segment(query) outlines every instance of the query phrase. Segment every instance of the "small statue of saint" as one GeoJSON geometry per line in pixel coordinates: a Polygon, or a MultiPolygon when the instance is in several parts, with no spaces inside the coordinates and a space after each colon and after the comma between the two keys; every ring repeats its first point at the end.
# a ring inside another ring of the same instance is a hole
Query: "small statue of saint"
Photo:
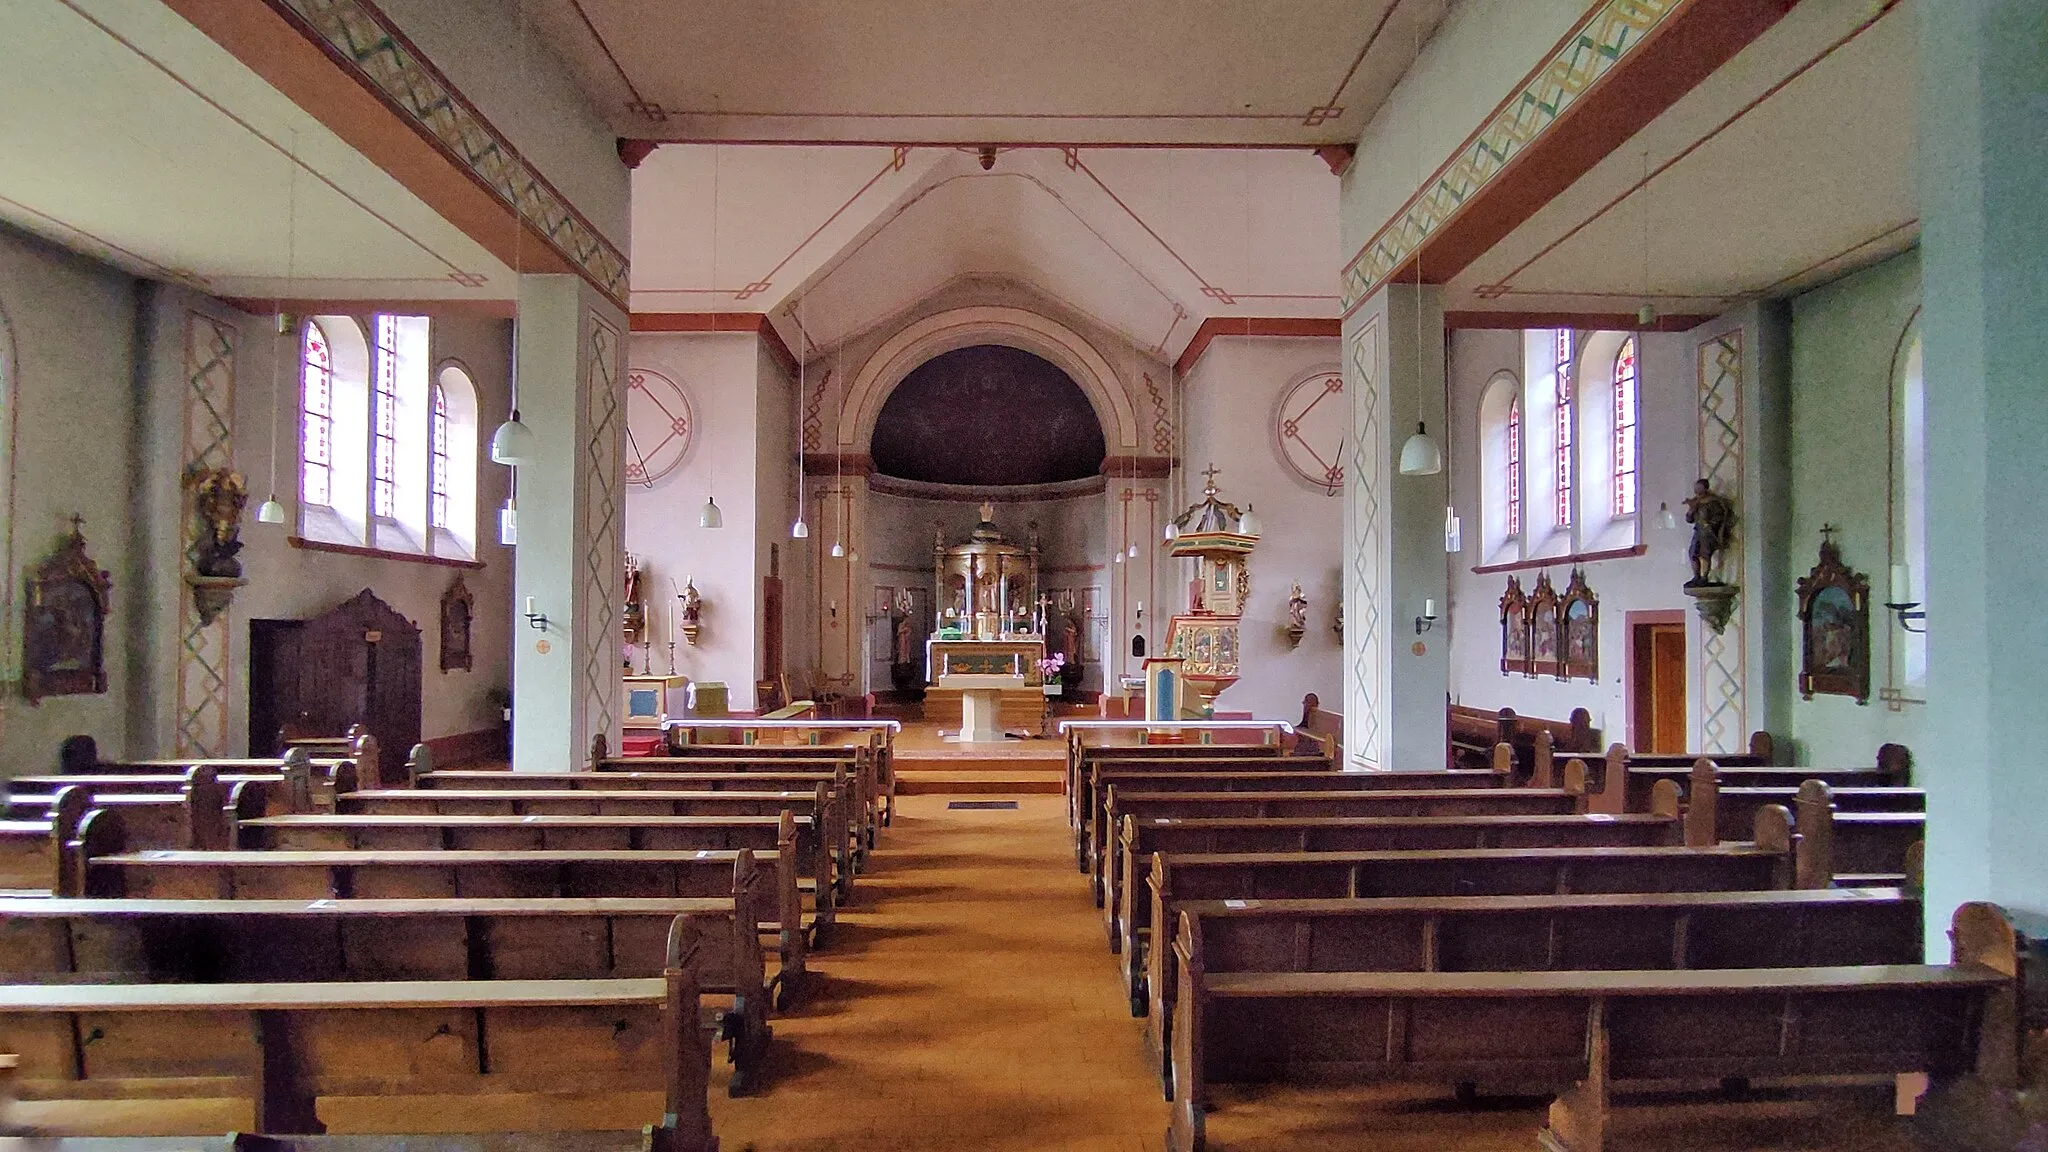
{"type": "Polygon", "coordinates": [[[246,486],[242,476],[233,470],[216,468],[194,474],[191,483],[194,493],[194,510],[205,530],[195,547],[195,568],[200,576],[223,578],[239,578],[243,571],[237,555],[242,548],[240,519],[247,502],[246,486]]]}
{"type": "Polygon", "coordinates": [[[1292,585],[1288,602],[1289,628],[1297,632],[1305,630],[1308,602],[1299,583],[1295,581],[1292,585]]]}
{"type": "Polygon", "coordinates": [[[693,577],[687,577],[679,596],[681,603],[681,623],[686,626],[695,626],[700,623],[701,613],[701,595],[694,586],[693,577]]]}
{"type": "Polygon", "coordinates": [[[1720,583],[1712,576],[1720,560],[1731,542],[1735,516],[1734,504],[1726,497],[1712,492],[1706,479],[1698,479],[1695,486],[1694,494],[1685,500],[1686,521],[1693,525],[1693,534],[1687,551],[1693,575],[1685,587],[1700,587],[1720,583]]]}

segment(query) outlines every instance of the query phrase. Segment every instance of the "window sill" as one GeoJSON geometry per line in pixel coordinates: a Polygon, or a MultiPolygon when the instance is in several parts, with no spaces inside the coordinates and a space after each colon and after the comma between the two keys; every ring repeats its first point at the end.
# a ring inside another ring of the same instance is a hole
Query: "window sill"
{"type": "Polygon", "coordinates": [[[1626,548],[1533,558],[1525,560],[1475,566],[1471,572],[1480,575],[1581,564],[1597,561],[1637,557],[1647,553],[1647,546],[1641,543],[1626,548]]]}
{"type": "Polygon", "coordinates": [[[322,552],[401,562],[475,570],[486,568],[485,562],[359,546],[333,543],[294,536],[287,539],[293,548],[309,551],[322,552]]]}

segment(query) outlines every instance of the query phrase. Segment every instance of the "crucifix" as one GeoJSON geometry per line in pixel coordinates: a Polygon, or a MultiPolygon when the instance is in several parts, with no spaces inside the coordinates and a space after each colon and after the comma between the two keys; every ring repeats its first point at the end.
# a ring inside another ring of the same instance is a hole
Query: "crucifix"
{"type": "Polygon", "coordinates": [[[1212,463],[1201,474],[1205,476],[1205,494],[1212,495],[1218,491],[1214,481],[1215,477],[1221,471],[1212,463]]]}

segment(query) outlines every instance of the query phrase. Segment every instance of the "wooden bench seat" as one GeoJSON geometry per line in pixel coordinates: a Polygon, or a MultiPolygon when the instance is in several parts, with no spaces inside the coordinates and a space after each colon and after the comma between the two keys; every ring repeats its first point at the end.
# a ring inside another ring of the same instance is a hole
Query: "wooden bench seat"
{"type": "MultiPolygon", "coordinates": [[[[1713,764],[1716,780],[1722,788],[1749,787],[1797,787],[1808,779],[1818,779],[1834,787],[1903,787],[1911,785],[1911,753],[1901,744],[1882,744],[1874,764],[1809,766],[1771,765],[1728,766],[1710,758],[1700,758],[1688,764],[1656,767],[1640,766],[1630,759],[1623,790],[1604,785],[1594,790],[1604,798],[1596,804],[1596,810],[1609,811],[1640,810],[1658,779],[1669,779],[1683,787],[1688,786],[1699,763],[1713,764]]],[[[1612,763],[1627,753],[1618,745],[1609,750],[1604,762],[1612,763]]]]}
{"type": "MultiPolygon", "coordinates": [[[[731,1046],[733,1094],[745,1094],[759,1083],[767,1060],[769,989],[759,925],[777,916],[776,876],[743,850],[735,857],[728,894],[721,898],[622,901],[520,900],[236,901],[80,900],[0,901],[0,975],[11,981],[74,983],[251,983],[272,980],[492,980],[641,978],[661,976],[677,916],[690,916],[684,959],[700,991],[723,999],[710,1020],[731,1046]]],[[[805,982],[800,948],[796,968],[775,974],[782,1002],[790,1003],[805,982]]]]}
{"type": "MultiPolygon", "coordinates": [[[[1526,895],[1767,890],[1791,888],[1793,861],[1788,820],[1780,809],[1759,818],[1760,843],[1695,847],[1469,849],[1438,851],[1216,854],[1155,854],[1146,884],[1150,908],[1147,924],[1176,924],[1180,902],[1194,900],[1314,899],[1470,895],[1526,895]]],[[[1143,1015],[1147,1010],[1148,967],[1166,962],[1158,949],[1147,955],[1142,947],[1122,956],[1133,1015],[1143,1015]]]]}
{"type": "MultiPolygon", "coordinates": [[[[1520,896],[1459,896],[1349,900],[1191,901],[1180,904],[1181,915],[1198,920],[1206,970],[1212,979],[1226,973],[1365,971],[1516,971],[1735,968],[1920,963],[1924,957],[1919,898],[1899,889],[1837,889],[1833,890],[1520,896]]],[[[1149,969],[1148,1050],[1161,1061],[1162,1087],[1170,1092],[1171,1008],[1177,996],[1177,965],[1166,955],[1149,969]]]]}
{"type": "Polygon", "coordinates": [[[888,750],[876,742],[857,744],[745,745],[681,745],[660,756],[620,758],[593,756],[588,766],[597,773],[687,772],[768,773],[802,770],[827,772],[842,767],[854,781],[858,800],[872,827],[885,825],[893,803],[894,789],[888,750]]]}
{"type": "Polygon", "coordinates": [[[655,1126],[657,1146],[669,1152],[713,1152],[707,1103],[710,1044],[701,1026],[697,990],[687,969],[676,965],[658,979],[237,984],[17,985],[0,988],[0,1023],[19,1057],[17,1088],[26,1101],[77,1101],[81,1127],[90,1132],[98,1101],[113,1099],[226,1100],[250,1120],[237,1128],[258,1133],[318,1133],[317,1102],[327,1097],[370,1097],[394,1102],[474,1095],[477,1106],[440,1110],[440,1123],[473,1131],[517,1127],[519,1110],[488,1107],[490,1099],[614,1097],[618,1127],[655,1126]]]}
{"type": "Polygon", "coordinates": [[[848,808],[829,787],[821,785],[810,791],[681,791],[629,789],[614,791],[492,788],[475,790],[415,789],[360,791],[337,798],[337,815],[484,816],[536,816],[711,817],[776,816],[786,810],[818,827],[832,866],[816,873],[816,880],[835,883],[839,897],[849,893],[854,874],[848,808]]]}
{"type": "MultiPolygon", "coordinates": [[[[84,865],[85,895],[95,897],[210,899],[317,899],[719,897],[728,895],[736,851],[490,851],[468,850],[414,851],[164,851],[88,856],[84,865]]],[[[813,895],[812,944],[822,943],[833,921],[833,902],[810,882],[799,879],[787,853],[755,851],[756,862],[776,871],[780,925],[787,925],[804,891],[813,895]]]]}
{"type": "MultiPolygon", "coordinates": [[[[255,817],[266,804],[263,791],[240,784],[231,794],[212,777],[210,767],[194,768],[185,785],[176,793],[123,794],[76,789],[85,796],[87,811],[80,827],[89,822],[98,826],[102,843],[135,848],[186,848],[217,849],[231,847],[234,823],[239,816],[255,817]]],[[[55,795],[10,796],[7,807],[11,818],[43,820],[60,799],[55,795]]]]}
{"type": "Polygon", "coordinates": [[[1090,744],[1081,742],[1087,730],[1073,729],[1067,733],[1068,749],[1064,786],[1071,804],[1083,791],[1090,771],[1097,762],[1113,761],[1163,770],[1227,770],[1242,767],[1247,769],[1325,771],[1335,766],[1325,758],[1286,756],[1286,749],[1278,742],[1258,744],[1090,744]]]}
{"type": "Polygon", "coordinates": [[[1111,888],[1117,869],[1115,832],[1125,817],[1187,819],[1241,819],[1328,816],[1485,816],[1570,814],[1584,810],[1584,796],[1567,789],[1419,789],[1259,792],[1127,792],[1113,785],[1106,790],[1101,838],[1091,857],[1091,870],[1098,907],[1113,907],[1111,888]]]}
{"type": "Polygon", "coordinates": [[[1579,815],[1300,817],[1269,819],[1191,819],[1126,817],[1120,834],[1106,923],[1112,953],[1141,948],[1150,930],[1148,884],[1151,859],[1157,852],[1177,855],[1245,853],[1673,846],[1683,843],[1683,826],[1674,801],[1664,813],[1619,816],[1579,815]]]}
{"type": "Polygon", "coordinates": [[[1173,1152],[1202,1152],[1210,1083],[1307,1079],[1453,1083],[1558,1093],[1540,1143],[1551,1152],[1603,1152],[1614,1081],[1925,1074],[1941,1088],[1963,1076],[2002,1092],[2016,1081],[2016,961],[2011,927],[1991,905],[1964,905],[1955,916],[1956,963],[1946,966],[1907,964],[1833,967],[1625,971],[1208,973],[1201,920],[1182,919],[1173,949],[1179,972],[1172,1030],[1174,1091],[1166,1145],[1173,1152]]]}
{"type": "Polygon", "coordinates": [[[87,812],[88,794],[79,788],[59,792],[38,816],[0,818],[0,891],[34,894],[77,893],[82,880],[76,866],[76,856],[68,848],[87,812]]]}
{"type": "MultiPolygon", "coordinates": [[[[743,744],[695,744],[696,734],[704,730],[697,722],[668,721],[664,726],[664,757],[645,758],[658,762],[665,760],[726,759],[740,753],[754,760],[800,760],[841,756],[850,751],[856,756],[856,770],[867,794],[877,806],[881,825],[886,826],[893,817],[896,791],[893,767],[893,735],[898,726],[894,721],[881,720],[868,723],[845,721],[823,724],[748,728],[743,721],[722,726],[727,732],[742,729],[743,744]],[[763,743],[757,738],[763,731],[786,732],[799,743],[763,743]]],[[[591,766],[607,771],[612,761],[603,756],[593,756],[591,766]]]]}
{"type": "MultiPolygon", "coordinates": [[[[1838,798],[1842,794],[1818,779],[1806,781],[1790,792],[1798,862],[1795,881],[1798,887],[1825,887],[1838,882],[1856,886],[1875,884],[1917,884],[1927,827],[1923,796],[1915,789],[1881,789],[1875,793],[1875,803],[1902,806],[1904,810],[1842,811],[1838,798]]],[[[1703,844],[1722,839],[1733,812],[1762,810],[1786,799],[1786,788],[1721,789],[1714,766],[1703,761],[1693,768],[1686,807],[1687,843],[1703,844]]],[[[1848,790],[1862,800],[1871,790],[1848,790]]]]}

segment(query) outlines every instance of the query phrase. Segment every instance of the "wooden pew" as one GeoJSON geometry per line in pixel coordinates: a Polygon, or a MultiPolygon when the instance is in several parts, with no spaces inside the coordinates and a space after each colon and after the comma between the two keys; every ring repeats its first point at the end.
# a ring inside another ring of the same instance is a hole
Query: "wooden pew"
{"type": "Polygon", "coordinates": [[[659,979],[436,981],[259,984],[19,985],[0,987],[0,1024],[20,1057],[16,1085],[26,1100],[78,1101],[86,1124],[107,1099],[215,1099],[243,1102],[253,1116],[252,1133],[324,1132],[315,1110],[321,1096],[366,1096],[428,1104],[437,1097],[476,1095],[479,1107],[441,1110],[441,1122],[492,1131],[507,1118],[486,1103],[500,1095],[656,1094],[644,1114],[624,1117],[654,1126],[650,1142],[665,1152],[715,1152],[707,1105],[710,1045],[703,1028],[690,954],[707,930],[683,918],[671,929],[666,967],[659,979]]]}
{"type": "MultiPolygon", "coordinates": [[[[177,775],[200,763],[210,764],[221,774],[284,772],[289,764],[306,764],[318,775],[344,763],[351,765],[352,780],[364,787],[386,786],[384,766],[376,738],[360,731],[344,746],[322,741],[298,742],[279,757],[234,758],[202,757],[109,760],[102,758],[95,740],[87,734],[67,737],[59,747],[57,773],[64,775],[177,775]]],[[[431,755],[425,745],[416,745],[411,754],[413,760],[389,773],[394,781],[415,769],[415,761],[430,768],[431,755]]]]}
{"type": "Polygon", "coordinates": [[[1213,751],[1214,745],[1178,748],[1179,755],[1122,755],[1110,751],[1086,758],[1074,781],[1068,803],[1070,824],[1075,834],[1077,864],[1084,872],[1093,868],[1113,830],[1101,824],[1107,780],[1125,772],[1144,772],[1155,775],[1180,773],[1229,774],[1256,772],[1263,775],[1283,773],[1327,777],[1335,774],[1332,761],[1311,757],[1280,757],[1264,752],[1249,757],[1236,753],[1230,745],[1220,752],[1213,751]]]}
{"type": "Polygon", "coordinates": [[[1585,797],[1574,789],[1454,789],[1346,788],[1333,790],[1162,792],[1127,791],[1113,784],[1105,789],[1104,810],[1097,822],[1102,837],[1091,854],[1090,870],[1098,907],[1114,907],[1113,883],[1121,865],[1116,856],[1116,835],[1126,817],[1179,819],[1242,819],[1323,816],[1404,816],[1558,815],[1585,811],[1585,797]]]}
{"type": "MultiPolygon", "coordinates": [[[[692,756],[697,748],[711,748],[706,754],[714,756],[732,751],[731,745],[696,745],[696,736],[707,731],[738,731],[749,753],[775,748],[814,747],[862,749],[869,772],[863,779],[874,786],[871,792],[881,810],[880,823],[886,827],[893,817],[897,785],[893,768],[893,739],[902,726],[897,720],[876,718],[780,721],[746,720],[667,720],[663,727],[667,755],[674,757],[692,756]],[[793,738],[795,744],[764,742],[763,737],[793,738]]],[[[790,753],[766,752],[770,756],[790,753]]]]}
{"type": "Polygon", "coordinates": [[[852,778],[867,832],[862,848],[872,848],[875,828],[886,825],[893,806],[893,778],[882,742],[878,739],[862,744],[782,745],[678,745],[662,756],[621,758],[593,755],[589,765],[594,772],[607,774],[625,772],[743,773],[793,771],[831,771],[842,766],[852,778]]]}
{"type": "Polygon", "coordinates": [[[1447,741],[1446,766],[1453,768],[1477,769],[1490,766],[1495,746],[1511,743],[1514,731],[1512,709],[1488,710],[1453,703],[1447,706],[1447,741]]]}
{"type": "Polygon", "coordinates": [[[1478,768],[1492,765],[1496,747],[1504,743],[1513,750],[1516,777],[1543,784],[1543,763],[1561,752],[1598,753],[1602,732],[1592,726],[1589,712],[1583,708],[1574,709],[1567,720],[1559,721],[1517,714],[1512,708],[1503,708],[1493,713],[1451,704],[1447,721],[1448,767],[1478,768]]]}
{"type": "MultiPolygon", "coordinates": [[[[672,900],[376,900],[372,901],[0,900],[0,977],[15,983],[258,983],[267,981],[612,979],[660,976],[671,926],[677,916],[690,915],[701,932],[689,965],[701,992],[719,995],[729,1003],[707,1015],[709,1029],[729,1041],[735,1096],[759,1085],[767,1059],[769,993],[758,925],[776,914],[775,876],[742,850],[735,859],[727,897],[672,900]]],[[[802,972],[777,975],[785,1002],[802,983],[802,972]]]]}
{"type": "MultiPolygon", "coordinates": [[[[100,825],[102,835],[112,835],[118,828],[118,843],[131,848],[221,849],[231,846],[235,821],[242,816],[256,816],[267,803],[265,786],[244,781],[231,792],[222,786],[211,765],[199,765],[187,771],[176,792],[132,794],[114,793],[72,786],[87,797],[88,817],[100,825]]],[[[29,795],[10,797],[7,810],[12,817],[40,820],[57,804],[59,795],[29,795]]]]}
{"type": "Polygon", "coordinates": [[[1886,965],[1668,971],[1208,973],[1202,920],[1182,919],[1173,951],[1179,971],[1172,1029],[1174,1096],[1166,1142],[1170,1152],[1203,1152],[1209,1082],[1306,1078],[1410,1082],[1483,1082],[1558,1093],[1539,1143],[1551,1152],[1603,1152],[1610,1117],[1612,1084],[1627,1080],[1926,1074],[1942,1089],[1964,1077],[2001,1094],[2016,1086],[2016,960],[2012,927],[1993,905],[1965,904],[1953,921],[1957,961],[1948,966],[1886,965]]]}
{"type": "MultiPolygon", "coordinates": [[[[1192,901],[1181,904],[1181,915],[1197,921],[1206,973],[1438,972],[1752,968],[1921,963],[1924,956],[1919,899],[1897,888],[1734,892],[1582,894],[1531,896],[1454,896],[1348,900],[1192,901]]],[[[1150,967],[1148,1047],[1161,1060],[1162,1086],[1170,1092],[1172,1007],[1177,998],[1177,964],[1166,956],[1150,967]]]]}
{"type": "Polygon", "coordinates": [[[1919,884],[1917,856],[1926,836],[1925,795],[1915,788],[1834,789],[1821,779],[1806,780],[1794,790],[1781,787],[1722,789],[1714,765],[1703,760],[1695,765],[1687,792],[1687,843],[1704,844],[1721,840],[1735,815],[1790,801],[1799,863],[1796,882],[1801,888],[1835,885],[1919,884]],[[1842,801],[1846,796],[1858,808],[1844,810],[1842,801]]]}
{"type": "MultiPolygon", "coordinates": [[[[1069,748],[1066,769],[1066,791],[1071,800],[1079,794],[1093,764],[1106,759],[1133,763],[1150,762],[1162,769],[1199,765],[1205,761],[1224,761],[1224,767],[1262,767],[1267,770],[1287,770],[1302,766],[1311,771],[1320,763],[1325,771],[1331,766],[1311,757],[1299,758],[1285,756],[1285,746],[1278,742],[1263,744],[1084,744],[1079,741],[1084,730],[1070,728],[1067,734],[1069,748]]],[[[1079,818],[1071,810],[1070,817],[1079,818]]]]}
{"type": "MultiPolygon", "coordinates": [[[[1892,743],[1881,745],[1873,765],[1829,766],[1750,765],[1734,768],[1709,758],[1700,758],[1715,766],[1716,778],[1721,787],[1797,787],[1807,779],[1819,779],[1833,787],[1904,787],[1910,785],[1911,754],[1905,746],[1892,743]]],[[[1624,786],[1617,790],[1610,779],[1596,790],[1595,811],[1639,810],[1657,780],[1668,779],[1687,786],[1700,759],[1682,766],[1640,767],[1628,758],[1625,748],[1615,744],[1606,754],[1607,763],[1628,763],[1624,786]]]]}
{"type": "Polygon", "coordinates": [[[873,832],[866,810],[853,792],[854,779],[842,764],[824,770],[603,772],[579,771],[556,773],[475,770],[435,771],[419,778],[420,789],[471,792],[498,789],[515,791],[556,790],[579,792],[681,791],[686,792],[812,792],[824,786],[847,819],[848,849],[857,873],[864,857],[862,848],[871,841],[873,832]]]}
{"type": "Polygon", "coordinates": [[[66,789],[49,798],[50,802],[39,815],[28,817],[11,816],[0,820],[0,891],[28,894],[62,894],[78,892],[82,881],[75,855],[68,849],[88,811],[89,796],[83,789],[66,789]]]}
{"type": "Polygon", "coordinates": [[[1143,945],[1151,926],[1147,884],[1151,859],[1160,852],[1174,855],[1353,851],[1682,846],[1683,826],[1675,796],[1667,794],[1665,807],[1657,813],[1615,817],[1578,814],[1492,815],[1321,816],[1241,819],[1125,817],[1122,822],[1105,924],[1112,952],[1127,955],[1134,971],[1142,962],[1143,945]]]}
{"type": "Polygon", "coordinates": [[[1177,768],[1162,771],[1156,763],[1134,765],[1105,759],[1091,767],[1081,808],[1083,819],[1077,831],[1077,859],[1085,872],[1104,854],[1116,824],[1106,818],[1106,799],[1112,786],[1123,792],[1355,791],[1395,791],[1488,788],[1505,782],[1505,777],[1491,771],[1384,771],[1358,772],[1321,769],[1319,761],[1307,761],[1317,767],[1279,771],[1223,769],[1214,771],[1177,768]]]}
{"type": "Polygon", "coordinates": [[[1336,762],[1343,754],[1342,730],[1343,720],[1341,715],[1322,708],[1317,693],[1309,693],[1304,696],[1302,718],[1295,726],[1294,741],[1289,751],[1293,756],[1316,756],[1336,762]]]}
{"type": "Polygon", "coordinates": [[[813,877],[841,900],[849,893],[854,874],[845,805],[823,784],[808,792],[669,791],[661,790],[571,791],[555,789],[413,790],[359,791],[337,799],[338,815],[491,816],[599,815],[622,816],[772,817],[784,811],[793,812],[812,829],[824,859],[813,877]]]}
{"type": "MultiPolygon", "coordinates": [[[[290,774],[236,771],[220,773],[216,778],[227,793],[226,811],[276,815],[307,811],[332,811],[337,787],[343,792],[356,790],[352,765],[342,764],[339,775],[328,776],[299,767],[299,777],[290,774]]],[[[53,775],[16,777],[8,781],[14,800],[51,795],[63,787],[78,787],[93,795],[173,796],[181,794],[189,783],[183,775],[139,775],[85,774],[74,776],[53,775]]],[[[209,763],[204,766],[213,770],[219,766],[209,763]]]]}
{"type": "MultiPolygon", "coordinates": [[[[1174,924],[1182,902],[1204,900],[1328,899],[1468,895],[1526,895],[1767,890],[1792,888],[1794,861],[1789,818],[1783,809],[1770,809],[1758,817],[1757,842],[1706,847],[1475,849],[1438,852],[1403,851],[1260,854],[1155,854],[1148,880],[1151,925],[1174,924]]],[[[1129,952],[1123,957],[1134,1016],[1149,1010],[1145,992],[1168,959],[1163,944],[1135,965],[1129,952]]]]}

